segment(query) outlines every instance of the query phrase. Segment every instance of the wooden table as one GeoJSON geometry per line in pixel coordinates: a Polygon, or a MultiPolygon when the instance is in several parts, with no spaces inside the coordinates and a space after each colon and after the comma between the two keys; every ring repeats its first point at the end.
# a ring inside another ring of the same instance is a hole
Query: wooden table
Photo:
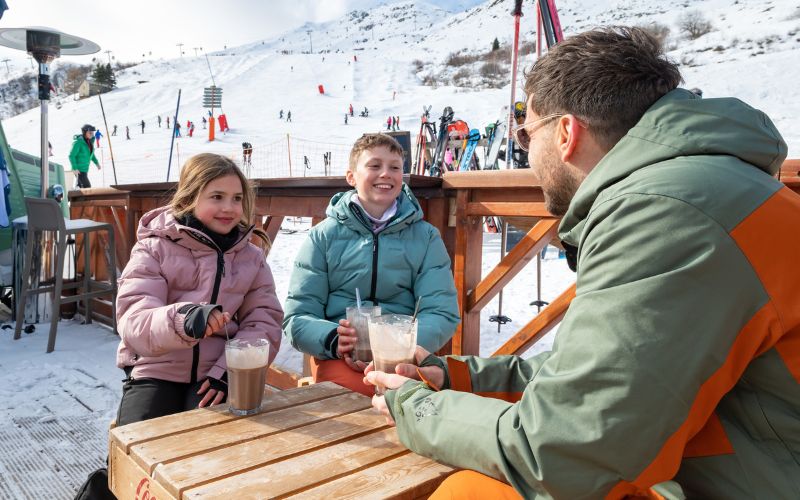
{"type": "Polygon", "coordinates": [[[327,382],[265,395],[262,414],[238,418],[227,411],[227,405],[219,405],[209,409],[201,409],[113,428],[109,436],[110,483],[113,493],[120,499],[152,500],[210,498],[238,499],[259,498],[426,498],[454,469],[410,452],[400,443],[394,428],[386,425],[384,418],[372,410],[370,399],[334,384],[327,382]]]}

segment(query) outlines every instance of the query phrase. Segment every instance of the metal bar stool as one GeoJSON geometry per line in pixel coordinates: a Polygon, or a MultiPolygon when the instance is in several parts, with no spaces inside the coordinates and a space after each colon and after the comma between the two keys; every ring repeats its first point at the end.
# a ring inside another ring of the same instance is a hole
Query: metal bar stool
{"type": "Polygon", "coordinates": [[[21,285],[17,301],[16,321],[14,339],[20,339],[27,296],[42,293],[53,292],[53,299],[51,321],[47,351],[51,353],[54,349],[61,304],[85,300],[85,323],[91,323],[91,298],[111,294],[111,319],[116,332],[116,272],[114,232],[112,224],[83,219],[65,220],[59,204],[52,199],[25,198],[27,213],[27,241],[21,285]],[[54,284],[30,289],[29,284],[30,277],[39,270],[32,269],[35,238],[43,231],[57,231],[54,284]],[[90,259],[90,232],[108,231],[109,283],[91,280],[90,259]],[[63,284],[63,271],[68,237],[83,233],[84,272],[82,280],[74,283],[63,284]],[[81,289],[75,296],[61,297],[63,289],[81,289]]]}

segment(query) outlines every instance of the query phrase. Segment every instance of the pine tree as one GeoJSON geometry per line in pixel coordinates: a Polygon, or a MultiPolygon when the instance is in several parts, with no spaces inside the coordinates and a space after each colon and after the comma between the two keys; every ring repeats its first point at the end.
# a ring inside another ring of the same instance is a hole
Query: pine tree
{"type": "Polygon", "coordinates": [[[104,65],[98,63],[92,72],[91,78],[101,88],[101,92],[108,92],[116,86],[116,79],[110,64],[104,65]]]}
{"type": "Polygon", "coordinates": [[[495,51],[500,49],[500,44],[498,39],[496,38],[495,38],[492,44],[492,51],[495,51]]]}
{"type": "Polygon", "coordinates": [[[107,80],[109,84],[109,90],[115,88],[116,86],[116,78],[113,71],[111,66],[109,62],[106,67],[107,75],[107,80]]]}

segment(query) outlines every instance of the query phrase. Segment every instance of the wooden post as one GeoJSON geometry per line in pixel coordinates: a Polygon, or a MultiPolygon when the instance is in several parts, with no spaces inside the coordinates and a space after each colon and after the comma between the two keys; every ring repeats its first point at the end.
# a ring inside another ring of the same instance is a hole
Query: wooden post
{"type": "Polygon", "coordinates": [[[478,355],[480,344],[480,311],[467,309],[468,297],[480,280],[481,276],[483,230],[480,216],[467,216],[467,206],[472,190],[464,189],[457,192],[456,207],[456,215],[457,219],[454,267],[454,278],[457,291],[461,321],[452,340],[452,354],[478,355]]]}

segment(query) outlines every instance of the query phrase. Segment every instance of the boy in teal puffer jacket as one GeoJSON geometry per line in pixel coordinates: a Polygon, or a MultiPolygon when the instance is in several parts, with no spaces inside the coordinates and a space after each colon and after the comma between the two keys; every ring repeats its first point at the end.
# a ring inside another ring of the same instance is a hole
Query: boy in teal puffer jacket
{"type": "Polygon", "coordinates": [[[449,256],[436,228],[422,220],[422,211],[414,195],[402,181],[403,149],[396,140],[384,134],[368,134],[356,141],[351,152],[347,181],[356,190],[335,194],[326,212],[328,217],[314,228],[297,255],[285,307],[284,333],[295,348],[312,356],[312,371],[315,381],[331,381],[370,396],[374,388],[363,383],[363,363],[353,361],[351,354],[355,345],[355,331],[344,318],[346,308],[356,304],[355,289],[359,289],[367,304],[381,305],[382,313],[412,314],[418,297],[423,297],[418,316],[418,344],[433,352],[441,348],[452,336],[459,321],[458,305],[449,256]]]}

